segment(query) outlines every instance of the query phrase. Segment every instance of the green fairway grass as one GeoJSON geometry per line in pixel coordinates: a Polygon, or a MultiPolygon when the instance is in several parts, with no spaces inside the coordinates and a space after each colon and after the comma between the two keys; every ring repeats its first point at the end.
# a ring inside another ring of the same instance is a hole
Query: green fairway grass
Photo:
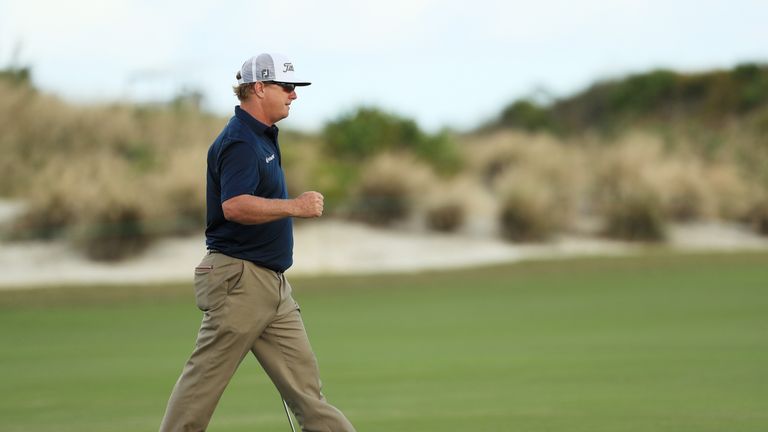
{"type": "MultiPolygon", "coordinates": [[[[728,255],[690,255],[658,254],[636,257],[537,262],[473,269],[403,275],[297,278],[291,280],[319,361],[327,398],[345,412],[360,432],[448,431],[607,432],[764,432],[768,430],[768,253],[748,253],[728,255]]],[[[201,315],[195,308],[191,284],[154,286],[103,286],[0,291],[0,432],[59,431],[157,431],[171,388],[192,348],[201,315]]],[[[278,395],[253,357],[247,357],[224,395],[208,430],[213,431],[290,431],[278,395]]]]}

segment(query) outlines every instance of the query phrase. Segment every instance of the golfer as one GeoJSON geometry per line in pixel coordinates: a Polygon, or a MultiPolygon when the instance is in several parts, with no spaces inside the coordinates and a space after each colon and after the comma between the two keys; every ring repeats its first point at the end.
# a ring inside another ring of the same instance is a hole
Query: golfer
{"type": "Polygon", "coordinates": [[[315,218],[323,214],[323,196],[317,192],[306,192],[293,199],[288,199],[276,123],[289,115],[291,103],[297,99],[296,87],[311,84],[296,78],[293,63],[282,55],[268,53],[252,57],[243,64],[237,76],[238,84],[234,89],[240,103],[231,119],[209,149],[207,160],[207,217],[206,240],[208,252],[195,269],[194,283],[197,306],[204,312],[195,347],[172,392],[160,431],[204,431],[225,388],[244,357],[250,352],[254,354],[297,419],[303,431],[344,432],[356,430],[343,414],[327,402],[322,393],[317,362],[307,337],[299,309],[284,273],[291,265],[293,244],[292,217],[315,218]]]}

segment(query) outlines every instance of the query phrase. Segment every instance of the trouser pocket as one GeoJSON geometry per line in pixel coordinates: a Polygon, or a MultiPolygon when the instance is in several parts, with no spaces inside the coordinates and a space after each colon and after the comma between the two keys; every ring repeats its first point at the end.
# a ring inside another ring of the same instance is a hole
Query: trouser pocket
{"type": "Polygon", "coordinates": [[[237,283],[242,275],[243,269],[243,261],[218,253],[206,255],[197,267],[195,267],[194,284],[196,303],[197,307],[203,311],[208,311],[213,310],[223,305],[226,300],[228,294],[237,283]]]}

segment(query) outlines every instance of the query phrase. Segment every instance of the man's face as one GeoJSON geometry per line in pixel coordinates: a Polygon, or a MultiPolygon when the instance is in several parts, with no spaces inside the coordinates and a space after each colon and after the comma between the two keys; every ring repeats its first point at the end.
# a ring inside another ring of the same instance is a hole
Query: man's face
{"type": "Polygon", "coordinates": [[[264,103],[265,113],[269,116],[273,123],[275,123],[285,118],[289,115],[290,105],[297,97],[294,86],[289,84],[264,83],[264,103]]]}

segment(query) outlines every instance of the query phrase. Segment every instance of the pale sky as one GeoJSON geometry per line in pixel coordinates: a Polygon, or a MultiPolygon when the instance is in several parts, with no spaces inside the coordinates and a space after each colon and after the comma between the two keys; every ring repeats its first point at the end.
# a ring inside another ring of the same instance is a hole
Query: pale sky
{"type": "Polygon", "coordinates": [[[599,79],[664,67],[687,71],[729,67],[744,61],[768,62],[768,0],[573,0],[503,1],[485,0],[289,1],[111,0],[0,0],[0,68],[8,65],[15,57],[20,64],[32,66],[34,82],[41,88],[75,102],[167,99],[184,87],[203,91],[208,109],[227,116],[237,102],[231,91],[235,73],[246,58],[262,52],[277,51],[292,58],[297,75],[314,83],[301,89],[285,124],[311,131],[360,105],[374,105],[413,119],[430,131],[446,126],[461,130],[471,128],[495,116],[514,99],[544,90],[555,96],[567,96],[599,79]]]}

